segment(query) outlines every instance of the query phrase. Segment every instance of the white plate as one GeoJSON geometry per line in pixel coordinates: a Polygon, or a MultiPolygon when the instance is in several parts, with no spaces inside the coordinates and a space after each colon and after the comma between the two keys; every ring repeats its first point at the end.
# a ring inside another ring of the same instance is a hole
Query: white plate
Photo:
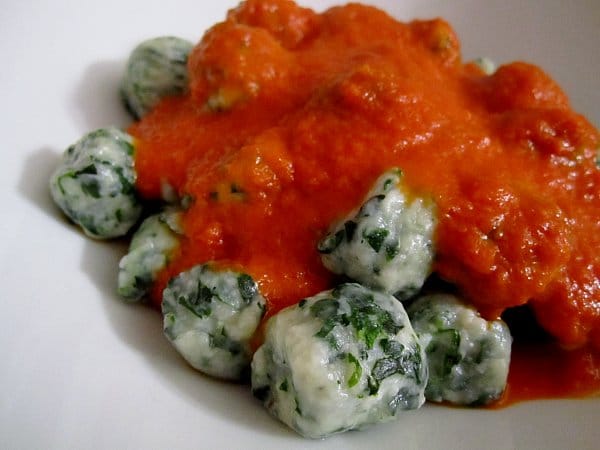
{"type": "MultiPolygon", "coordinates": [[[[0,98],[2,126],[0,177],[0,204],[4,208],[0,225],[0,315],[0,449],[100,448],[113,449],[220,448],[243,449],[348,448],[456,449],[503,448],[597,448],[600,437],[600,400],[530,402],[498,411],[454,409],[428,406],[393,423],[316,442],[303,440],[270,418],[244,388],[211,380],[190,370],[162,337],[160,316],[148,308],[122,304],[113,292],[118,261],[125,247],[121,244],[96,243],[85,238],[58,213],[47,193],[47,179],[64,148],[90,129],[110,124],[125,125],[130,121],[120,105],[116,89],[125,58],[137,42],[156,35],[173,34],[197,40],[208,26],[221,19],[235,0],[215,2],[192,0],[108,0],[99,2],[30,0],[25,2],[4,2],[0,11],[0,98]]],[[[499,62],[521,59],[538,63],[550,72],[568,92],[575,108],[600,124],[599,51],[600,8],[598,1],[476,0],[381,1],[371,1],[402,19],[444,16],[454,25],[462,41],[466,60],[484,54],[499,62]]],[[[334,2],[307,1],[303,4],[322,9],[334,2]]]]}

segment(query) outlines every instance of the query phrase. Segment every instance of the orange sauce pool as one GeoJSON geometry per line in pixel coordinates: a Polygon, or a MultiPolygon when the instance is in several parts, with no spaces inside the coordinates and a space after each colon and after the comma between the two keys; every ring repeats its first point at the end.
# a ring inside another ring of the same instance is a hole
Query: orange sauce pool
{"type": "Polygon", "coordinates": [[[507,389],[503,396],[494,406],[501,407],[520,401],[544,398],[574,398],[600,395],[600,352],[589,348],[582,348],[571,350],[563,350],[553,343],[529,343],[513,346],[507,389]]]}
{"type": "Polygon", "coordinates": [[[475,65],[462,63],[458,38],[443,19],[399,23],[380,10],[356,4],[332,8],[320,15],[286,0],[250,0],[228,13],[227,20],[210,28],[189,57],[190,91],[186,96],[166,99],[129,130],[138,140],[136,159],[137,185],[144,198],[159,198],[165,183],[194,200],[184,216],[185,238],[175,258],[156,283],[152,296],[158,305],[167,279],[192,266],[210,260],[242,268],[256,279],[267,300],[269,314],[334,285],[337,279],[323,268],[315,245],[331,223],[358,205],[375,179],[390,167],[399,166],[412,187],[435,199],[438,209],[436,274],[455,285],[487,318],[497,317],[508,308],[528,304],[538,323],[564,347],[579,348],[578,352],[550,351],[555,362],[576,359],[568,378],[585,384],[585,389],[565,387],[563,393],[552,387],[531,393],[528,368],[539,364],[516,349],[508,395],[517,398],[571,395],[600,391],[599,358],[582,354],[596,355],[600,341],[600,172],[595,164],[600,134],[586,119],[572,110],[564,92],[539,67],[519,62],[500,67],[493,75],[484,75],[475,65]]]}

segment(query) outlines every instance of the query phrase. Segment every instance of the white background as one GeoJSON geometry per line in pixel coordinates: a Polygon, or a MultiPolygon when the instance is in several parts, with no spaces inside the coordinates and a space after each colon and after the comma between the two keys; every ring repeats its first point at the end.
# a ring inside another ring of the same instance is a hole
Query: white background
{"type": "MultiPolygon", "coordinates": [[[[367,448],[422,449],[597,448],[600,437],[600,400],[532,402],[497,411],[455,409],[430,406],[402,417],[398,422],[346,434],[323,441],[304,441],[269,417],[246,389],[205,378],[187,367],[162,337],[160,315],[146,307],[125,305],[114,294],[118,260],[126,248],[124,243],[98,243],[86,239],[58,213],[47,194],[47,180],[63,149],[88,130],[112,124],[124,127],[130,120],[121,107],[116,89],[128,52],[142,39],[169,33],[197,41],[205,28],[222,19],[234,1],[169,0],[43,1],[6,1],[0,7],[0,204],[3,208],[0,237],[0,449],[134,449],[197,448],[224,449],[367,448]]],[[[372,1],[401,19],[443,17],[453,24],[462,40],[465,59],[485,55],[500,63],[520,59],[540,64],[565,88],[577,110],[587,115],[597,126],[600,122],[600,1],[496,0],[372,1]]],[[[306,1],[302,4],[322,9],[334,2],[306,1]]]]}

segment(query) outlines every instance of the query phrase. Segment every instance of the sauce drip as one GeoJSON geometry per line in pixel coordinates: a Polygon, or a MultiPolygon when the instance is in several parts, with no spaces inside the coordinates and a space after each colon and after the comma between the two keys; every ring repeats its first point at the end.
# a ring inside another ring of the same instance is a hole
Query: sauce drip
{"type": "MultiPolygon", "coordinates": [[[[193,199],[184,216],[185,239],[169,267],[161,275],[151,295],[158,306],[167,279],[192,266],[210,260],[242,268],[256,279],[268,302],[268,315],[337,283],[335,277],[324,269],[315,246],[330,224],[358,205],[376,177],[391,167],[401,167],[411,187],[435,199],[439,214],[435,273],[453,284],[488,318],[498,317],[505,309],[528,303],[540,324],[564,347],[600,346],[600,196],[600,171],[596,166],[599,133],[586,119],[571,110],[566,94],[539,67],[519,62],[500,67],[493,75],[486,75],[474,65],[461,63],[459,42],[452,28],[441,19],[400,23],[375,8],[355,4],[333,8],[319,14],[284,0],[251,0],[230,11],[226,20],[208,31],[189,57],[190,91],[186,96],[165,99],[129,131],[137,138],[137,185],[144,198],[159,198],[165,184],[193,199]]],[[[573,371],[592,390],[600,390],[597,356],[573,371]],[[585,379],[583,373],[597,373],[585,379]]],[[[511,368],[511,393],[530,383],[529,371],[511,368]]],[[[529,365],[516,349],[515,368],[529,365]]],[[[553,355],[577,359],[577,353],[552,351],[553,355]]]]}

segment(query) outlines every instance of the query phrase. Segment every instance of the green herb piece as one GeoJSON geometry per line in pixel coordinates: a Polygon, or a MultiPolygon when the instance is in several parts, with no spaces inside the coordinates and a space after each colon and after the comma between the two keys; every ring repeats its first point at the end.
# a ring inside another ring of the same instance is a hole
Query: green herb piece
{"type": "Polygon", "coordinates": [[[346,358],[349,363],[354,365],[354,369],[352,374],[348,380],[348,387],[354,387],[360,380],[362,373],[362,367],[359,361],[355,356],[350,353],[346,353],[346,358]]]}
{"type": "Polygon", "coordinates": [[[389,230],[385,229],[376,229],[367,233],[366,231],[363,236],[367,241],[370,246],[377,252],[379,252],[382,246],[385,239],[389,234],[389,230]]]}

